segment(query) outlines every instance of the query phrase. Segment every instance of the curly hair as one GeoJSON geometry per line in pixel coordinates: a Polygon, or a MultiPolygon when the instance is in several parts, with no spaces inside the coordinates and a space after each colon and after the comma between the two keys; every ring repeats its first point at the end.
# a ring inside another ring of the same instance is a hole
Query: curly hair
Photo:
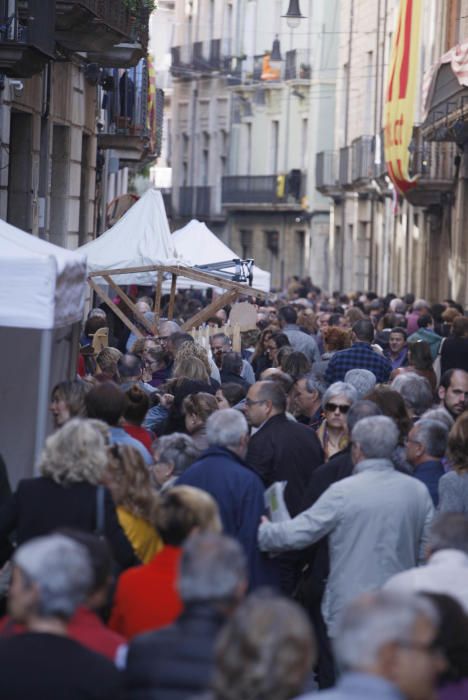
{"type": "Polygon", "coordinates": [[[152,490],[149,473],[142,456],[135,448],[127,445],[113,445],[109,450],[109,459],[105,474],[107,484],[112,494],[115,505],[122,507],[137,517],[151,521],[153,517],[157,496],[152,490]]]}
{"type": "Polygon", "coordinates": [[[287,700],[300,694],[302,687],[316,657],[316,646],[312,629],[305,613],[296,603],[270,593],[261,592],[250,595],[236,610],[220,634],[216,647],[216,664],[213,682],[214,698],[220,700],[287,700]]]}
{"type": "Polygon", "coordinates": [[[468,411],[466,411],[458,417],[454,425],[450,431],[448,441],[448,454],[449,458],[453,464],[454,469],[458,472],[468,472],[468,411]]]}
{"type": "Polygon", "coordinates": [[[204,422],[208,419],[208,417],[218,409],[218,404],[215,396],[204,392],[200,392],[195,394],[191,394],[184,398],[182,406],[184,416],[185,414],[194,414],[204,422]]]}
{"type": "Polygon", "coordinates": [[[47,439],[38,466],[42,476],[50,478],[57,483],[63,485],[81,482],[96,484],[100,482],[108,461],[105,436],[108,431],[107,426],[100,421],[74,418],[69,421],[59,430],[47,439]]]}
{"type": "Polygon", "coordinates": [[[324,341],[327,351],[332,352],[342,350],[351,347],[351,340],[349,331],[333,326],[325,329],[324,336],[324,341]]]}
{"type": "Polygon", "coordinates": [[[204,347],[196,343],[186,341],[181,344],[176,353],[174,363],[174,373],[175,375],[175,370],[179,363],[185,360],[192,360],[195,358],[202,362],[209,377],[211,375],[211,369],[208,354],[204,347]]]}

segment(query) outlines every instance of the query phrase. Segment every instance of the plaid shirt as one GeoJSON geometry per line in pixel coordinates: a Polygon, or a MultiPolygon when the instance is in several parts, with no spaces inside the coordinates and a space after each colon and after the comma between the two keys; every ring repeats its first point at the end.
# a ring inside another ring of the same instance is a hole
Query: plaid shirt
{"type": "Polygon", "coordinates": [[[331,359],[325,374],[325,379],[327,383],[331,384],[338,381],[343,381],[347,371],[358,368],[370,370],[375,376],[378,384],[387,382],[392,371],[392,366],[388,359],[373,350],[368,343],[357,342],[349,349],[336,352],[331,359]]]}

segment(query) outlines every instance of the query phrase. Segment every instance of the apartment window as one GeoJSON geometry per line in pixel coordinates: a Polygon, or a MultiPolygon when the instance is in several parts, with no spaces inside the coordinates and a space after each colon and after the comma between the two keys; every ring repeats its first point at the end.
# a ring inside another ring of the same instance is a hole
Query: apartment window
{"type": "Polygon", "coordinates": [[[207,186],[209,182],[209,163],[210,141],[210,136],[207,132],[203,132],[202,139],[202,185],[207,186]]]}
{"type": "Polygon", "coordinates": [[[341,99],[342,99],[342,107],[340,110],[340,130],[342,134],[342,142],[343,146],[347,146],[347,124],[349,109],[350,105],[349,105],[347,100],[349,87],[349,65],[345,64],[343,67],[343,91],[341,99]]]}
{"type": "Polygon", "coordinates": [[[247,175],[251,175],[252,171],[252,123],[246,123],[247,147],[247,175]]]}
{"type": "Polygon", "coordinates": [[[304,273],[305,247],[305,230],[298,230],[295,232],[296,254],[296,266],[297,274],[302,277],[304,273]]]}
{"type": "Polygon", "coordinates": [[[20,112],[12,111],[11,116],[9,160],[8,191],[8,212],[7,219],[9,223],[26,231],[31,231],[32,227],[31,217],[32,191],[31,181],[33,142],[32,130],[33,128],[32,115],[20,112]]]}
{"type": "Polygon", "coordinates": [[[53,138],[51,184],[50,217],[50,241],[58,245],[66,246],[67,242],[68,226],[69,177],[70,173],[70,128],[66,126],[54,124],[53,129],[53,138]]]}
{"type": "Polygon", "coordinates": [[[252,230],[240,230],[240,237],[242,256],[243,259],[247,259],[253,257],[252,252],[252,230]]]}
{"type": "Polygon", "coordinates": [[[215,29],[215,0],[209,0],[209,36],[210,40],[214,39],[215,29]]]}
{"type": "Polygon", "coordinates": [[[301,168],[303,171],[307,169],[308,147],[308,129],[309,123],[307,118],[302,118],[301,141],[301,168]]]}
{"type": "Polygon", "coordinates": [[[278,174],[279,152],[279,120],[273,120],[271,123],[271,166],[272,174],[278,174]]]}

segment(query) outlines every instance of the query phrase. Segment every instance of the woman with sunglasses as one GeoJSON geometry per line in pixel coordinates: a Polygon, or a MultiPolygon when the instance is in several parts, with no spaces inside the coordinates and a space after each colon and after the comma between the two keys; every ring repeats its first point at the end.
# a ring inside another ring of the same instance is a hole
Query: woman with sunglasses
{"type": "Polygon", "coordinates": [[[317,431],[317,435],[320,441],[325,454],[325,461],[327,461],[334,455],[347,447],[349,440],[347,427],[346,416],[351,406],[359,399],[355,388],[350,384],[343,382],[336,382],[330,386],[323,396],[322,404],[324,412],[324,419],[321,425],[317,431]]]}

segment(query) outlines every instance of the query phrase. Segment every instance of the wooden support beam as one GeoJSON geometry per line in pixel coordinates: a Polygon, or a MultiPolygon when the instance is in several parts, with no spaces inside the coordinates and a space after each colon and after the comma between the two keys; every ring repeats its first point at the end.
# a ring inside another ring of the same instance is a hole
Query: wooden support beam
{"type": "Polygon", "coordinates": [[[144,272],[159,272],[173,274],[189,279],[202,282],[212,286],[224,289],[234,289],[238,290],[239,294],[263,298],[269,297],[269,294],[255,288],[250,287],[244,283],[236,282],[226,279],[215,274],[180,265],[149,265],[130,268],[123,268],[103,270],[96,272],[90,273],[89,277],[102,277],[105,275],[116,275],[137,273],[144,272]]]}
{"type": "Polygon", "coordinates": [[[174,309],[175,297],[176,289],[177,275],[173,273],[172,275],[171,284],[170,296],[168,312],[168,319],[171,320],[173,319],[174,309]]]}
{"type": "Polygon", "coordinates": [[[133,302],[128,296],[121,288],[118,284],[115,283],[109,275],[103,275],[104,280],[106,281],[108,285],[112,288],[122,301],[124,301],[132,311],[134,315],[148,332],[152,335],[155,335],[155,329],[151,323],[140,313],[133,302]]]}
{"type": "Polygon", "coordinates": [[[162,291],[163,275],[162,271],[159,271],[157,277],[155,297],[155,305],[156,321],[159,325],[161,314],[161,305],[162,291]]]}
{"type": "Polygon", "coordinates": [[[182,326],[182,331],[188,331],[198,327],[205,322],[212,316],[214,316],[219,309],[228,304],[232,304],[239,295],[238,291],[234,289],[230,289],[220,296],[214,301],[185,322],[182,326]]]}
{"type": "Polygon", "coordinates": [[[96,294],[107,303],[107,304],[113,311],[130,330],[133,333],[139,338],[144,337],[142,333],[125,315],[112,300],[93,280],[88,278],[88,282],[91,287],[96,294]]]}

